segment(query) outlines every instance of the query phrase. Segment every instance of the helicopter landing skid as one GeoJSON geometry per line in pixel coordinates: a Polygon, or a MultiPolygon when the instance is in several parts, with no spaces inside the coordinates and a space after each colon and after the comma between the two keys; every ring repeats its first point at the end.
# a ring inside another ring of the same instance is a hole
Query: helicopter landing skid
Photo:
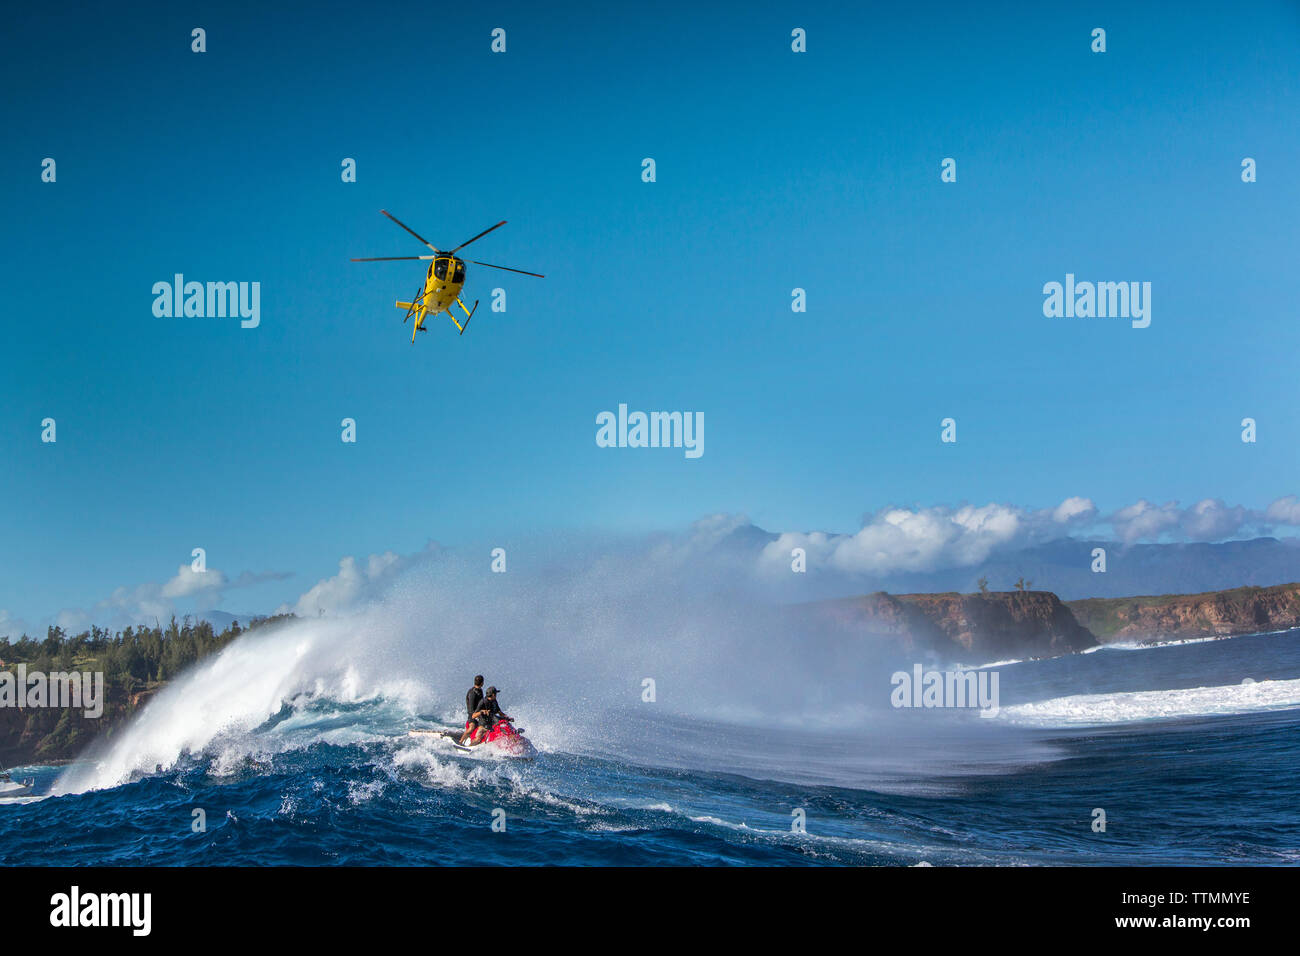
{"type": "Polygon", "coordinates": [[[456,301],[460,306],[462,310],[467,314],[463,324],[456,319],[450,308],[448,310],[448,314],[452,319],[453,323],[457,325],[460,334],[462,335],[467,327],[472,316],[476,311],[480,300],[476,300],[474,307],[471,309],[467,309],[462,301],[457,297],[456,301]]]}

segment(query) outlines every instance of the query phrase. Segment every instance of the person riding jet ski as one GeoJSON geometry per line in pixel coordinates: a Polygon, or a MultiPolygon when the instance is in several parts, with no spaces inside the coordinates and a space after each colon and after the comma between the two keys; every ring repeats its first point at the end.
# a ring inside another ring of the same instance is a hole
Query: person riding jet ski
{"type": "Polygon", "coordinates": [[[476,725],[472,730],[473,734],[469,742],[470,747],[482,743],[487,739],[489,732],[496,723],[501,720],[512,721],[511,717],[502,711],[497,700],[498,690],[493,686],[489,686],[486,691],[480,707],[470,716],[476,725]]]}
{"type": "MultiPolygon", "coordinates": [[[[466,696],[467,720],[473,722],[475,713],[479,708],[484,697],[482,688],[484,680],[483,675],[476,675],[472,686],[466,696]]],[[[471,732],[477,728],[471,723],[466,729],[459,739],[459,744],[464,745],[466,738],[470,736],[471,732]]]]}

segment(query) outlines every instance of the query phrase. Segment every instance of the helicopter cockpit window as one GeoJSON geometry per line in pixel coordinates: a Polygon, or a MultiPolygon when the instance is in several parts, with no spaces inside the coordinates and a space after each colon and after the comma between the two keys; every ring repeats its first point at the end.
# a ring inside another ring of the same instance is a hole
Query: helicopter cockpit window
{"type": "Polygon", "coordinates": [[[445,280],[447,276],[447,269],[450,261],[446,259],[436,259],[434,266],[434,274],[437,279],[441,280],[445,280]]]}
{"type": "Polygon", "coordinates": [[[457,283],[463,282],[465,273],[464,264],[463,262],[456,262],[453,281],[457,283]]]}

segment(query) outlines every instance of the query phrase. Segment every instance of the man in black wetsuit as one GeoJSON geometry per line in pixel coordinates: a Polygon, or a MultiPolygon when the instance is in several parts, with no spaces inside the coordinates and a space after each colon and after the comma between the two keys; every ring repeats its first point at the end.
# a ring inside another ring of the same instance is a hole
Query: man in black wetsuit
{"type": "Polygon", "coordinates": [[[470,746],[483,743],[487,738],[489,732],[498,720],[513,720],[502,711],[497,700],[497,690],[493,685],[486,689],[484,698],[477,711],[472,716],[477,725],[473,728],[474,734],[470,741],[470,746]]]}
{"type": "Polygon", "coordinates": [[[459,742],[463,745],[466,739],[477,727],[472,723],[475,714],[479,709],[484,696],[482,689],[484,679],[482,675],[476,675],[472,686],[467,693],[466,697],[467,715],[471,724],[460,737],[459,742]]]}

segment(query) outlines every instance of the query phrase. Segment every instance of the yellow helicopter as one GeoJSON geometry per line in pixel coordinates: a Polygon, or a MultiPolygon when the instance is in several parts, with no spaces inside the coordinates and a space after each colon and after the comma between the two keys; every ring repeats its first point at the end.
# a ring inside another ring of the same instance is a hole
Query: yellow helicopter
{"type": "MultiPolygon", "coordinates": [[[[434,255],[389,257],[353,258],[352,262],[431,260],[422,288],[410,302],[397,300],[394,307],[406,309],[405,321],[415,316],[412,338],[413,345],[418,331],[425,331],[424,322],[426,316],[446,312],[462,335],[478,305],[477,299],[472,309],[467,308],[459,296],[465,282],[466,262],[454,254],[461,249],[507,223],[503,220],[447,252],[440,250],[386,211],[381,209],[381,213],[433,251],[434,255]],[[457,303],[465,314],[463,323],[457,319],[451,307],[457,303]]],[[[475,264],[542,278],[544,275],[472,260],[467,260],[475,264]]]]}

